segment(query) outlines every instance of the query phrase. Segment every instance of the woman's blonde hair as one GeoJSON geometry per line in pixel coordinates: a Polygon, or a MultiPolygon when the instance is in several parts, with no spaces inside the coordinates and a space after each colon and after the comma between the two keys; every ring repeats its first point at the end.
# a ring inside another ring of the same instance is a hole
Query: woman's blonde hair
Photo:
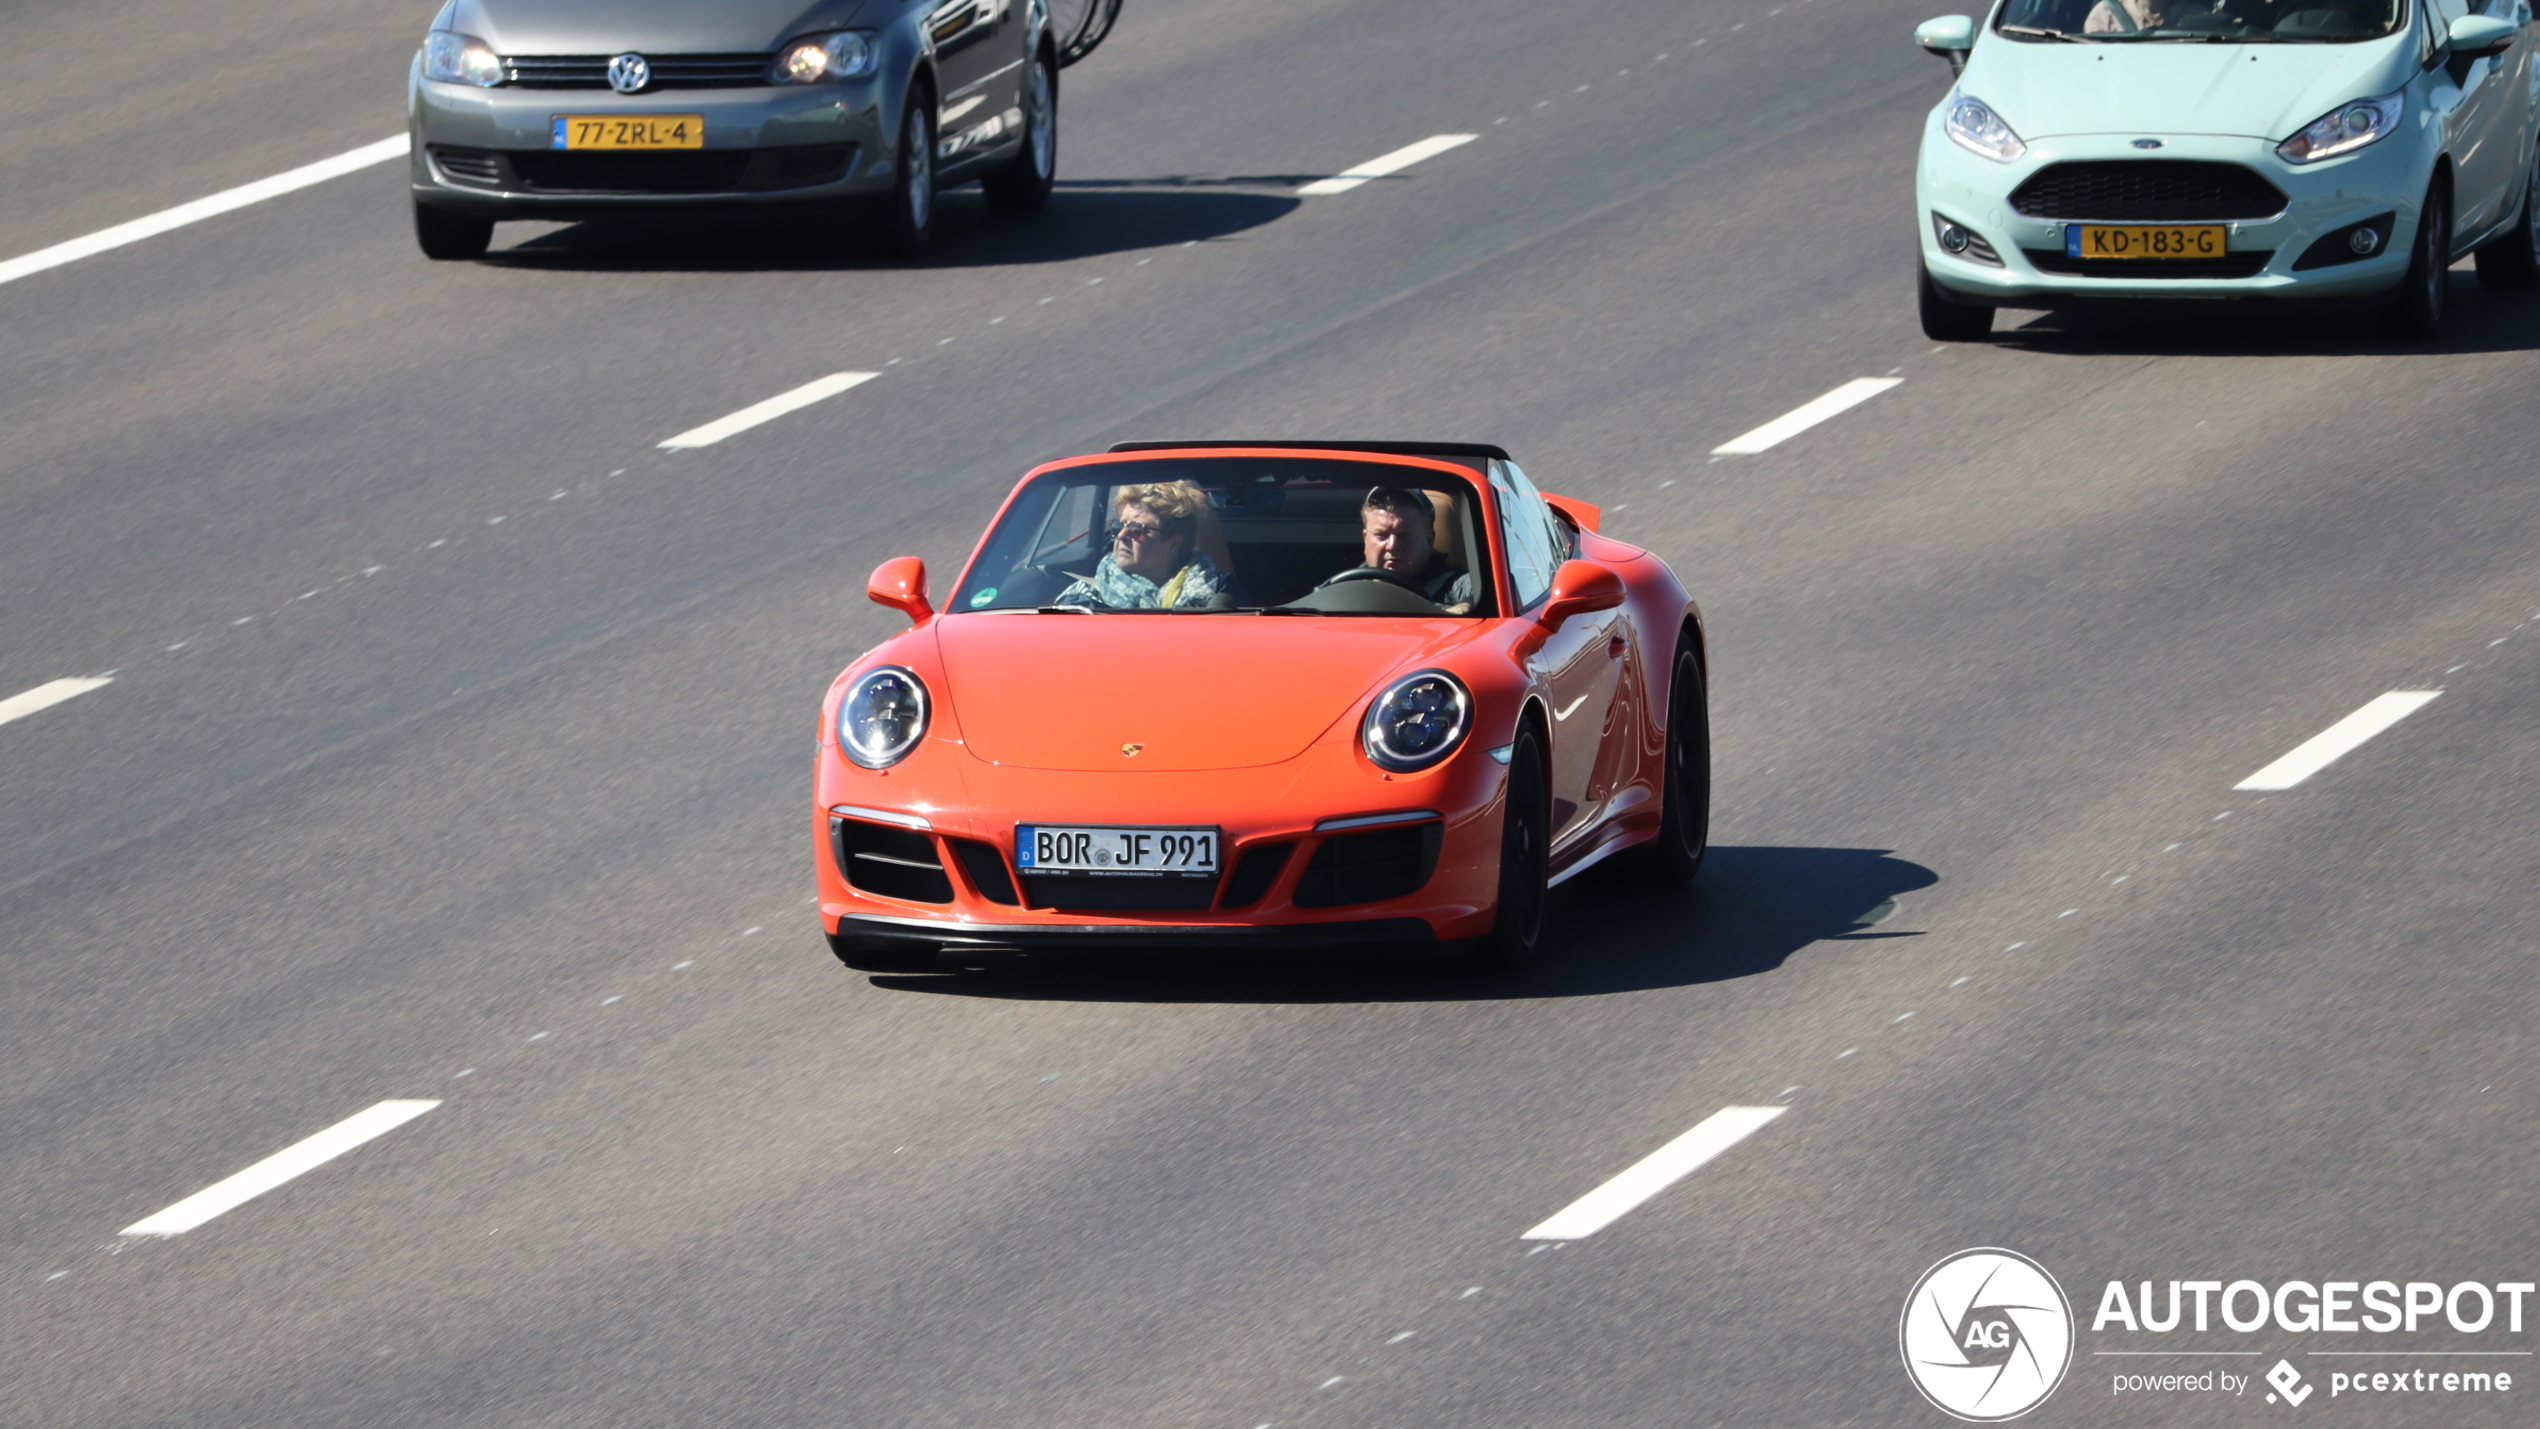
{"type": "Polygon", "coordinates": [[[1131,506],[1137,506],[1155,517],[1162,535],[1187,537],[1194,530],[1199,512],[1206,503],[1206,495],[1186,479],[1122,487],[1114,498],[1114,514],[1117,519],[1131,506]]]}

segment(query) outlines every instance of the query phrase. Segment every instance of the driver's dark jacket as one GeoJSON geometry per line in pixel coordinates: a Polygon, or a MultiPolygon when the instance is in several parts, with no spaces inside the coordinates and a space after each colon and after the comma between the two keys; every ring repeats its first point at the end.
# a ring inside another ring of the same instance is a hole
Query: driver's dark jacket
{"type": "Polygon", "coordinates": [[[1421,593],[1432,602],[1442,606],[1468,605],[1477,599],[1478,587],[1473,575],[1465,569],[1437,559],[1418,577],[1421,593]]]}

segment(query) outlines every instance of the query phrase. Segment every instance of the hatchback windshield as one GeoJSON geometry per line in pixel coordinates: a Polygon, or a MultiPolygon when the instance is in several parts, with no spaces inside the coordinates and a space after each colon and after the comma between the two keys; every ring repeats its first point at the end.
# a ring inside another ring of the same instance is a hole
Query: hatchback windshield
{"type": "Polygon", "coordinates": [[[2378,39],[2395,33],[2406,18],[2406,0],[2008,0],[1996,23],[1996,31],[2010,38],[2032,41],[2278,43],[2342,43],[2378,39]]]}
{"type": "Polygon", "coordinates": [[[1491,614],[1493,585],[1473,487],[1446,472],[1386,463],[1285,455],[1276,457],[1162,458],[1089,464],[1047,473],[1018,493],[975,558],[947,612],[1034,611],[1099,614],[1291,613],[1418,616],[1491,614]]]}

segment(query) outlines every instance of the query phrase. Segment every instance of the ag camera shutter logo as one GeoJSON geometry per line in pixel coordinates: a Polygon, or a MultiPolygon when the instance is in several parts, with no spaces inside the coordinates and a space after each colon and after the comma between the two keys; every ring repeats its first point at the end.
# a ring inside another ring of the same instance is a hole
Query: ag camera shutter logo
{"type": "Polygon", "coordinates": [[[1907,1372],[1919,1391],[1941,1411],[1970,1422],[1996,1422],[2020,1417],[2049,1397],[2071,1365],[2075,1324],[2068,1299],[2050,1273],[2026,1256],[1993,1247],[1958,1251],[1926,1270],[1909,1295],[1900,1322],[1900,1350],[1907,1372]]]}

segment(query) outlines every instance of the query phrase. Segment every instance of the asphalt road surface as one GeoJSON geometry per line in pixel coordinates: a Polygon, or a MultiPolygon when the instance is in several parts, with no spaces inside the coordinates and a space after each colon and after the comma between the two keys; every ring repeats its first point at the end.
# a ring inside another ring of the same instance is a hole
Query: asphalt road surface
{"type": "MultiPolygon", "coordinates": [[[[935,256],[893,268],[799,221],[505,227],[482,264],[429,264],[413,248],[398,163],[375,165],[0,286],[0,698],[106,677],[0,731],[0,1422],[37,1426],[1944,1425],[1899,1362],[1898,1320],[1924,1268],[1966,1246],[2015,1248],[2055,1273],[2076,1315],[2072,1367],[2035,1424],[2532,1424],[2540,1297],[2478,1330],[2127,1332],[2100,1313],[2105,1284],[2536,1281],[2534,820],[2540,801],[2540,446],[2530,419],[2540,301],[2454,277],[2455,325],[2429,350],[2378,345],[2355,314],[2240,311],[2006,318],[1992,344],[1940,349],[1914,323],[1912,152],[1947,72],[1909,42],[1919,10],[1841,0],[1340,3],[1137,0],[1109,45],[1065,76],[1059,196],[1032,220],[952,196],[935,256]],[[1366,961],[1002,963],[923,977],[847,974],[814,929],[805,802],[819,692],[898,618],[863,601],[866,572],[910,552],[947,578],[1025,466],[1125,438],[1263,435],[1487,439],[1675,564],[1711,620],[1717,769],[1712,862],[1688,894],[1593,875],[1561,890],[1557,965],[1517,980],[1366,961]],[[1725,1107],[1787,1109],[1593,1235],[1530,1241],[1529,1230],[1725,1107]],[[385,1101],[438,1105],[180,1235],[120,1232],[385,1101]],[[2388,691],[2443,692],[2290,789],[2234,786],[2388,691]],[[1757,455],[1712,449],[1859,378],[1897,383],[1757,455]],[[705,447],[665,439],[842,372],[875,378],[705,447]],[[2503,1372],[2509,1392],[2329,1392],[2332,1372],[2503,1372]],[[1299,188],[1439,135],[1477,137],[1336,195],[1299,188]],[[2219,1371],[2245,1389],[2117,1391],[2117,1375],[2219,1371]],[[2267,1400],[2280,1361],[2305,1403],[2267,1400]]],[[[13,8],[0,69],[0,262],[392,137],[426,8],[106,0],[13,8]]]]}

